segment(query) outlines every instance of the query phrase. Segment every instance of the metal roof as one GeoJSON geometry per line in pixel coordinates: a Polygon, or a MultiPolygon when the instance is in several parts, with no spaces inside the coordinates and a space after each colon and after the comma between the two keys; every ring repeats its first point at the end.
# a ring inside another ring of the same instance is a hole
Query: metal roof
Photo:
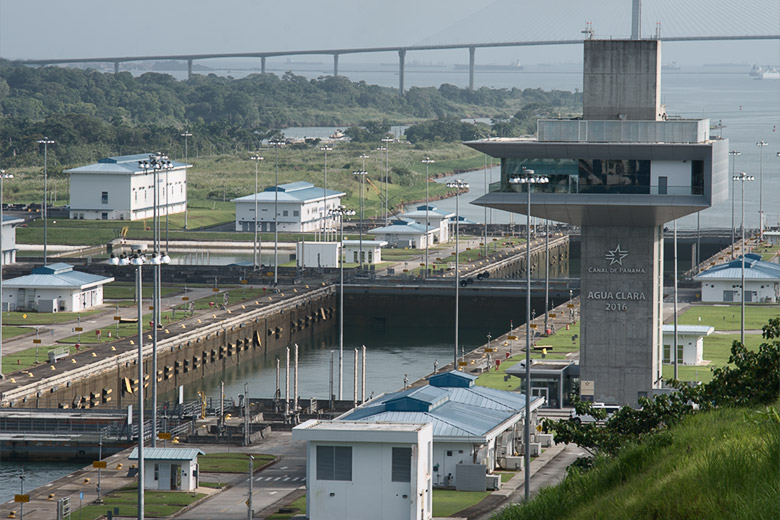
{"type": "Polygon", "coordinates": [[[263,192],[248,195],[233,199],[232,202],[254,202],[256,197],[258,202],[274,202],[276,199],[279,202],[305,202],[346,196],[346,193],[333,190],[325,190],[308,182],[302,181],[267,187],[263,192]]]}
{"type": "Polygon", "coordinates": [[[84,272],[74,271],[72,265],[64,263],[56,263],[34,268],[31,274],[3,281],[6,288],[60,288],[83,289],[92,286],[105,284],[114,281],[114,277],[105,277],[84,272]]]}
{"type": "MultiPolygon", "coordinates": [[[[388,244],[388,242],[383,240],[367,240],[363,239],[361,244],[364,246],[373,246],[380,247],[384,246],[388,244]]],[[[357,240],[343,240],[343,246],[348,247],[356,247],[360,245],[361,241],[357,240]]]]}
{"type": "MultiPolygon", "coordinates": [[[[428,208],[427,217],[430,218],[448,218],[456,214],[453,212],[447,212],[439,209],[435,206],[428,205],[427,208],[428,208]]],[[[410,218],[426,218],[426,205],[421,205],[423,206],[419,206],[413,211],[402,214],[403,217],[410,218]]]]}
{"type": "MultiPolygon", "coordinates": [[[[745,279],[757,281],[780,281],[780,265],[770,262],[760,260],[760,256],[753,254],[747,254],[745,257],[745,279]]],[[[741,280],[742,274],[742,257],[729,262],[715,266],[695,276],[693,280],[700,281],[712,281],[716,280],[731,281],[741,280]]]]}
{"type": "MultiPolygon", "coordinates": [[[[403,219],[395,220],[389,225],[368,230],[368,233],[377,234],[413,234],[417,235],[426,233],[426,228],[423,224],[418,224],[412,221],[403,219]]],[[[434,231],[438,231],[439,228],[434,226],[428,226],[428,232],[434,231]]]]}
{"type": "Polygon", "coordinates": [[[24,222],[24,219],[18,217],[6,215],[3,215],[2,224],[5,225],[19,224],[24,222]]]}
{"type": "MultiPolygon", "coordinates": [[[[677,325],[678,334],[707,336],[711,335],[715,330],[713,326],[699,325],[677,325]]],[[[662,326],[662,333],[674,333],[674,324],[666,324],[662,326]]]]}
{"type": "MultiPolygon", "coordinates": [[[[195,448],[160,448],[144,447],[144,460],[173,460],[177,461],[182,460],[195,460],[198,455],[202,455],[206,454],[202,450],[195,448]]],[[[134,447],[129,457],[130,460],[138,460],[138,448],[134,447]]]]}
{"type": "MultiPolygon", "coordinates": [[[[121,174],[126,175],[151,173],[151,170],[147,172],[142,169],[138,166],[139,161],[149,160],[150,154],[140,154],[109,157],[98,160],[98,162],[93,164],[65,170],[66,173],[74,174],[121,174]]],[[[171,165],[173,170],[185,169],[191,167],[191,165],[176,161],[171,161],[171,165]]],[[[160,170],[161,173],[166,170],[160,170]]]]}

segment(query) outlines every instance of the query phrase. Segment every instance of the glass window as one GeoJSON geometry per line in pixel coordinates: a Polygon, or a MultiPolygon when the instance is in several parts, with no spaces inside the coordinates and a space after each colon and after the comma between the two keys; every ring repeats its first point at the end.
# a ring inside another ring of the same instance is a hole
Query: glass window
{"type": "Polygon", "coordinates": [[[293,216],[297,217],[298,215],[299,217],[299,210],[294,210],[293,212],[293,216]]]}
{"type": "Polygon", "coordinates": [[[159,464],[154,464],[154,479],[155,481],[159,480],[159,464]]]}
{"type": "Polygon", "coordinates": [[[411,482],[411,448],[398,448],[394,447],[392,450],[392,461],[391,480],[394,482],[411,482]]]}
{"type": "Polygon", "coordinates": [[[101,195],[101,203],[104,204],[108,204],[108,193],[107,191],[103,191],[101,195]]]}
{"type": "Polygon", "coordinates": [[[288,216],[288,210],[284,210],[283,212],[283,216],[288,216]]]}
{"type": "Polygon", "coordinates": [[[347,446],[317,446],[317,457],[316,470],[317,480],[327,480],[352,481],[352,448],[347,446]]]}

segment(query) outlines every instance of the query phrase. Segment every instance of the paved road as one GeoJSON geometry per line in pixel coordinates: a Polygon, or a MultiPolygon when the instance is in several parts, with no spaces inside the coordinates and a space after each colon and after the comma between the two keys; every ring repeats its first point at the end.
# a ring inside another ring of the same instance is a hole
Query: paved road
{"type": "MultiPolygon", "coordinates": [[[[273,432],[272,437],[245,451],[275,455],[281,457],[280,462],[254,474],[253,493],[253,508],[256,514],[267,509],[277,509],[292,499],[289,495],[305,485],[305,473],[306,463],[304,442],[292,441],[290,432],[273,432]]],[[[247,518],[248,479],[243,476],[232,479],[231,483],[233,487],[206,500],[177,518],[184,520],[242,520],[247,518]]],[[[204,479],[209,477],[205,474],[204,479]]]]}

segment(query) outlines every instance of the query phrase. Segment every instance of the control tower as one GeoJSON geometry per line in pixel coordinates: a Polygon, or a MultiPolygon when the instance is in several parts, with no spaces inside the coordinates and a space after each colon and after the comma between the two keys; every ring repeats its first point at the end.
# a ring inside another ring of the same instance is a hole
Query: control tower
{"type": "Polygon", "coordinates": [[[669,117],[660,102],[661,42],[656,40],[585,40],[584,45],[583,118],[538,120],[537,139],[499,138],[464,143],[501,161],[501,180],[473,204],[527,215],[527,189],[532,188],[531,215],[582,227],[580,372],[582,398],[607,403],[636,405],[639,397],[651,395],[662,383],[662,349],[663,229],[665,223],[707,208],[728,197],[728,141],[709,136],[710,119],[681,119],[669,117]],[[525,168],[550,179],[546,184],[531,184],[512,182],[523,175],[525,168]]]}

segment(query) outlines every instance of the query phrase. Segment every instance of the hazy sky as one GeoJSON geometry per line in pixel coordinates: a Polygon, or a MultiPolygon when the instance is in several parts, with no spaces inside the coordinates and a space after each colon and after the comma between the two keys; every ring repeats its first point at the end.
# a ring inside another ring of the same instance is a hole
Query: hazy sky
{"type": "MultiPolygon", "coordinates": [[[[549,39],[580,39],[586,22],[591,21],[598,37],[624,37],[629,35],[631,0],[484,0],[341,0],[331,1],[299,0],[292,2],[257,0],[0,0],[0,57],[11,59],[93,57],[330,48],[549,39]]],[[[662,36],[701,34],[763,34],[780,32],[780,1],[770,0],[645,0],[643,11],[643,33],[651,35],[660,20],[662,36]]],[[[755,41],[747,42],[665,44],[664,60],[683,64],[718,63],[722,62],[780,64],[780,41],[755,41]]],[[[524,63],[581,61],[581,46],[567,46],[479,51],[479,59],[495,63],[517,59],[524,63]]],[[[410,53],[406,59],[467,63],[466,50],[440,53],[410,53]]],[[[371,61],[374,57],[360,56],[341,60],[371,61]]]]}

